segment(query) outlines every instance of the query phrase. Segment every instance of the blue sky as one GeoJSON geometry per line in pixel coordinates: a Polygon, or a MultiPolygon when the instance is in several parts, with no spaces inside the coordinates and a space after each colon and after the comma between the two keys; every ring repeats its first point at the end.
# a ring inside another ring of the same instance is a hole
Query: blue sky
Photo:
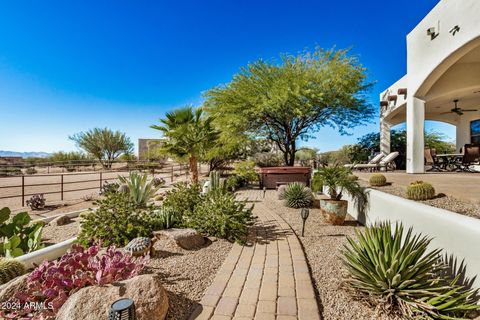
{"type": "MultiPolygon", "coordinates": [[[[372,104],[378,106],[378,93],[402,76],[406,72],[405,36],[431,9],[439,0],[377,1],[293,1],[273,0],[193,1],[40,1],[35,2],[13,1],[0,2],[0,150],[25,151],[39,151],[76,150],[75,145],[68,139],[69,135],[95,127],[108,127],[126,132],[135,143],[139,137],[157,137],[160,133],[149,128],[167,111],[188,103],[201,104],[203,92],[214,86],[228,82],[240,67],[259,58],[276,58],[282,52],[295,53],[314,46],[346,48],[350,47],[367,68],[370,80],[377,82],[371,93],[372,104]]],[[[353,135],[341,137],[335,130],[325,128],[306,144],[327,151],[355,141],[362,134],[377,130],[378,122],[369,126],[355,129],[353,135]]],[[[453,126],[434,124],[433,128],[453,136],[453,126]]]]}

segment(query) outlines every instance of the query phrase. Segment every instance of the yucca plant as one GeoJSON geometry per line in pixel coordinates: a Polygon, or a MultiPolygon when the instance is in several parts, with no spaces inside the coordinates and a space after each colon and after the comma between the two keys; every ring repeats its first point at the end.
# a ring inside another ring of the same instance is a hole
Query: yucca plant
{"type": "Polygon", "coordinates": [[[313,201],[313,197],[311,189],[307,187],[303,184],[298,182],[293,182],[286,187],[284,193],[285,203],[288,207],[295,208],[299,208],[310,207],[313,201]]]}
{"type": "Polygon", "coordinates": [[[147,174],[140,174],[136,172],[130,172],[129,177],[118,176],[119,181],[128,187],[130,197],[137,206],[141,207],[145,207],[147,203],[155,194],[159,187],[154,187],[153,183],[147,181],[147,174]]]}
{"type": "Polygon", "coordinates": [[[343,261],[349,272],[347,283],[360,295],[366,297],[373,303],[380,306],[387,312],[399,312],[406,317],[421,316],[437,319],[457,319],[465,316],[468,311],[477,308],[473,298],[475,291],[466,289],[458,283],[458,278],[450,282],[444,272],[445,265],[440,259],[441,249],[427,251],[431,239],[420,234],[414,235],[410,227],[404,237],[404,229],[401,224],[397,224],[393,233],[389,221],[365,229],[363,233],[356,231],[357,241],[348,237],[348,243],[345,247],[343,261]]]}

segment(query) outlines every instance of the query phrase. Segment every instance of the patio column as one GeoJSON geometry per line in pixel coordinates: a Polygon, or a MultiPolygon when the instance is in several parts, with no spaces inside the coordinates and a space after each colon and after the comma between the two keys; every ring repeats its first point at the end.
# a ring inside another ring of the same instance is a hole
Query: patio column
{"type": "Polygon", "coordinates": [[[391,151],[391,124],[386,121],[382,119],[381,118],[380,125],[380,152],[384,155],[388,155],[391,151]]]}
{"type": "Polygon", "coordinates": [[[406,117],[407,143],[406,168],[407,173],[424,173],[424,132],[425,110],[425,103],[424,101],[414,97],[407,98],[406,117]]]}

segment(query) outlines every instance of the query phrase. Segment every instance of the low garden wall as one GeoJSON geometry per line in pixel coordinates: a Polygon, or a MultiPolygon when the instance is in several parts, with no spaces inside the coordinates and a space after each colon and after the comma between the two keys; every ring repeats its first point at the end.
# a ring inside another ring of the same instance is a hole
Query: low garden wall
{"type": "Polygon", "coordinates": [[[471,279],[476,278],[474,282],[475,287],[480,288],[480,220],[423,204],[396,196],[375,190],[369,189],[370,197],[370,204],[366,214],[359,214],[354,207],[353,202],[349,199],[348,213],[366,226],[379,221],[402,222],[406,228],[412,226],[415,233],[419,232],[432,238],[431,248],[442,248],[447,255],[457,259],[457,267],[460,266],[463,260],[466,267],[466,275],[471,279]]]}

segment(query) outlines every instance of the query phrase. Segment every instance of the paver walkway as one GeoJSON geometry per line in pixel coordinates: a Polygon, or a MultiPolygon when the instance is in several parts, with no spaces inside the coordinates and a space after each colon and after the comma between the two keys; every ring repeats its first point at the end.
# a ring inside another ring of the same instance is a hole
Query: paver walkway
{"type": "Polygon", "coordinates": [[[320,319],[319,312],[305,256],[298,239],[286,222],[274,212],[263,205],[262,198],[263,192],[258,190],[248,190],[239,193],[239,199],[247,199],[255,205],[254,212],[259,220],[251,230],[249,238],[250,245],[242,246],[235,244],[218,272],[211,286],[207,289],[199,307],[195,310],[190,319],[260,319],[264,320],[275,319],[290,319],[311,320],[320,319]]]}

